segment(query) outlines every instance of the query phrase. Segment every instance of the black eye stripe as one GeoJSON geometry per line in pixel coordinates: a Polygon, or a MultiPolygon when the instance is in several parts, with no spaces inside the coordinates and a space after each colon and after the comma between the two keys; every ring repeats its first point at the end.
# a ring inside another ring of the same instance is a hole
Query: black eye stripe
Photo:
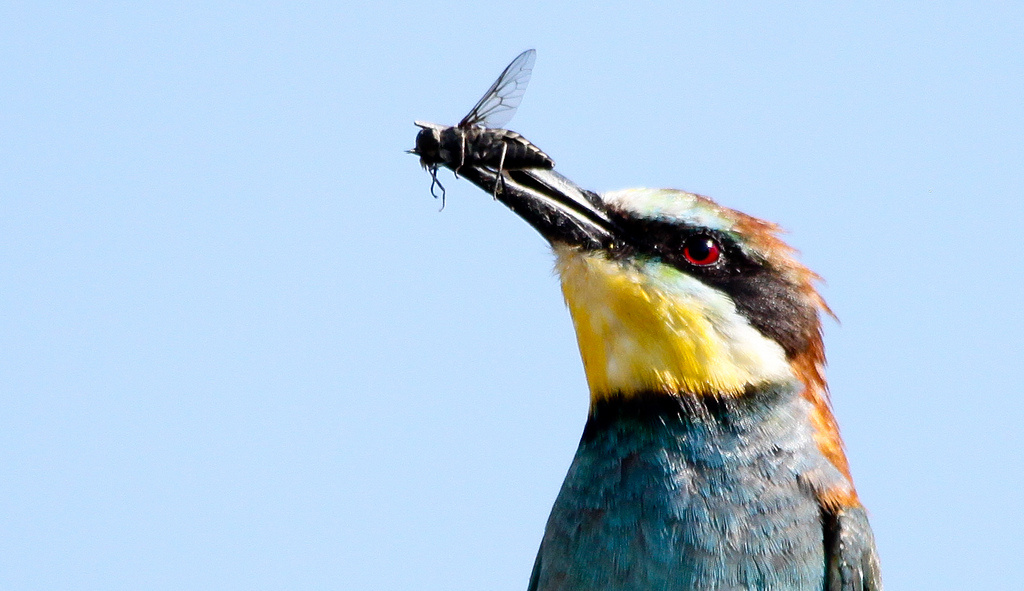
{"type": "Polygon", "coordinates": [[[818,329],[817,309],[804,297],[797,286],[787,279],[781,271],[771,266],[767,261],[752,257],[727,233],[682,223],[631,217],[620,214],[615,221],[624,233],[625,248],[617,254],[623,258],[644,256],[658,259],[726,294],[733,300],[739,313],[758,331],[780,344],[790,357],[802,351],[818,329]],[[695,237],[706,237],[714,241],[721,249],[718,260],[711,264],[699,265],[687,260],[685,252],[687,241],[695,237]]]}

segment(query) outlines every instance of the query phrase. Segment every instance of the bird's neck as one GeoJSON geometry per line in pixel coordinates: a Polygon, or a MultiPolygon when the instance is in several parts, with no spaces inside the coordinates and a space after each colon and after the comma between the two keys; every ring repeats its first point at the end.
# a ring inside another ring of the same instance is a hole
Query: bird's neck
{"type": "Polygon", "coordinates": [[[824,506],[855,505],[859,503],[840,447],[840,461],[823,445],[817,407],[801,388],[789,384],[750,389],[742,396],[720,397],[679,393],[673,395],[651,392],[622,397],[606,397],[592,402],[577,457],[605,458],[600,464],[614,471],[616,465],[640,459],[657,464],[666,462],[664,486],[671,486],[675,467],[690,465],[693,469],[718,471],[725,478],[748,469],[756,472],[781,469],[789,477],[799,477],[824,506]]]}
{"type": "Polygon", "coordinates": [[[808,403],[800,397],[798,389],[787,384],[773,387],[751,388],[742,396],[717,397],[703,394],[648,392],[624,396],[609,396],[592,401],[583,439],[588,440],[606,436],[612,433],[631,433],[642,437],[646,434],[731,434],[749,439],[749,433],[764,432],[766,427],[774,431],[799,432],[808,436],[813,436],[813,425],[806,419],[808,403]]]}

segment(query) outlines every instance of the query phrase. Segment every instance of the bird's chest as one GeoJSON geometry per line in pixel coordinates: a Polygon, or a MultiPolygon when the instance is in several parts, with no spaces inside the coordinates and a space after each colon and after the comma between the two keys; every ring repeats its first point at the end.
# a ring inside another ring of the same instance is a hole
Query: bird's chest
{"type": "Polygon", "coordinates": [[[798,429],[775,433],[692,424],[627,424],[613,425],[582,442],[549,519],[538,562],[538,590],[629,590],[822,589],[825,562],[820,508],[812,493],[800,485],[797,476],[810,460],[804,454],[813,454],[813,441],[798,429]]]}

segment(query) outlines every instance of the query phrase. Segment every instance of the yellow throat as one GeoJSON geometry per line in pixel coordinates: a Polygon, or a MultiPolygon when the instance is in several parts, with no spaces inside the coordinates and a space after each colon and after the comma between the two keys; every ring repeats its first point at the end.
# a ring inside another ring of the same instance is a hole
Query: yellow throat
{"type": "Polygon", "coordinates": [[[602,253],[584,251],[565,246],[555,246],[556,269],[561,279],[562,289],[574,323],[592,401],[611,396],[631,396],[642,392],[687,393],[702,395],[732,396],[742,394],[748,387],[768,383],[790,382],[795,378],[781,346],[761,334],[747,322],[727,295],[668,265],[652,260],[611,260],[602,253]]]}

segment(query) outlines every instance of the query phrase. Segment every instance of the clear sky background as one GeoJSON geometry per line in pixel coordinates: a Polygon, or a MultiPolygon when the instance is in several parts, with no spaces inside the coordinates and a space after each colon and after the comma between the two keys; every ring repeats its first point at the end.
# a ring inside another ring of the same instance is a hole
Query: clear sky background
{"type": "Polygon", "coordinates": [[[822,291],[843,323],[826,323],[831,387],[859,491],[871,513],[888,590],[1019,589],[1024,543],[1022,398],[1024,269],[1024,10],[1020,3],[878,2],[842,7],[807,1],[773,9],[742,3],[601,5],[385,3],[52,3],[8,1],[0,7],[0,588],[7,590],[236,589],[524,590],[544,523],[584,426],[588,395],[573,333],[543,240],[526,224],[471,184],[441,173],[449,194],[444,212],[429,194],[430,179],[410,154],[418,119],[455,124],[507,63],[525,48],[539,50],[533,81],[511,126],[554,157],[559,171],[594,191],[644,186],[683,188],[782,224],[807,263],[828,280],[822,291]]]}

